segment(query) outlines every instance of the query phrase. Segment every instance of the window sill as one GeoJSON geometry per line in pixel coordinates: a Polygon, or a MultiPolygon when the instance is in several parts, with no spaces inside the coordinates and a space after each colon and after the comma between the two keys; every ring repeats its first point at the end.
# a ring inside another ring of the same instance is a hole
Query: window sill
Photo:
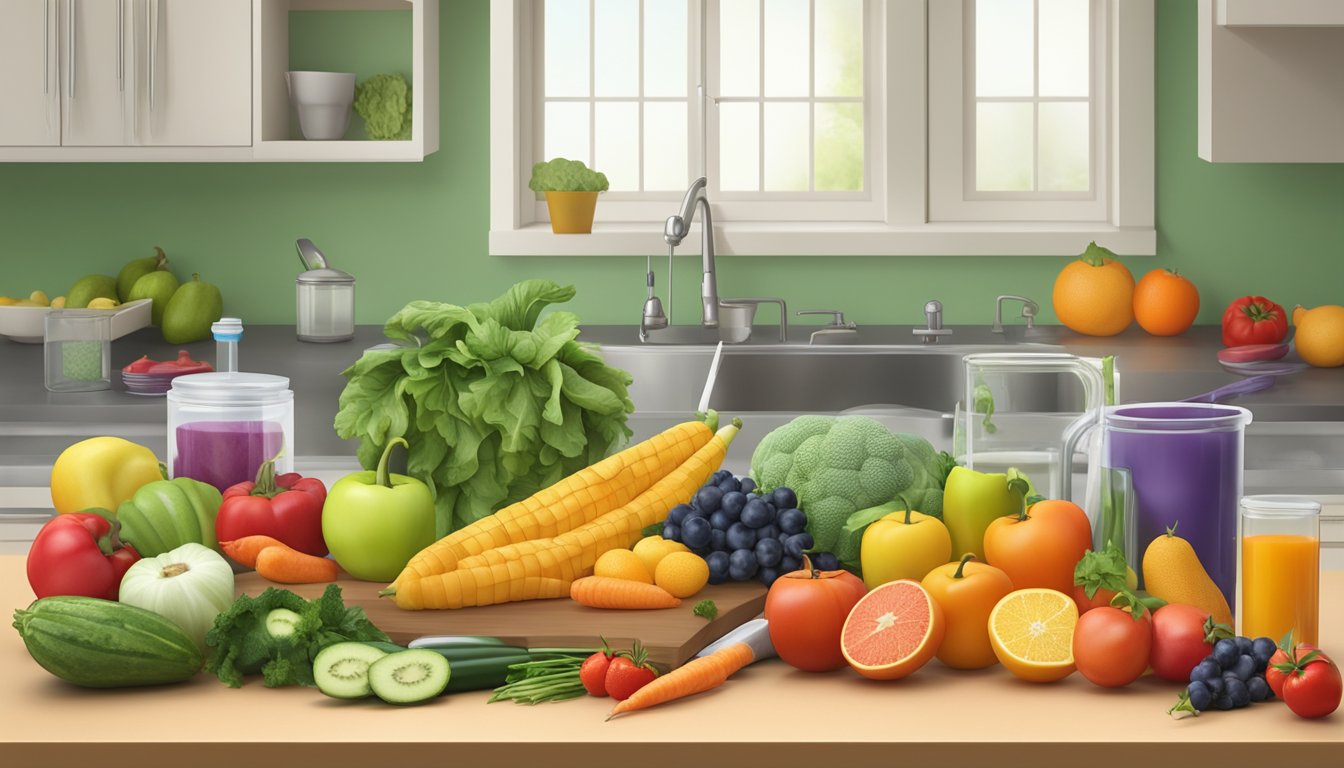
{"type": "MultiPolygon", "coordinates": [[[[921,256],[942,255],[997,256],[1070,256],[1080,254],[1091,240],[1123,255],[1149,256],[1156,254],[1156,231],[1152,228],[1117,227],[1095,223],[935,223],[907,226],[855,223],[773,222],[732,222],[715,224],[715,253],[722,255],[815,256],[921,256]]],[[[554,235],[546,222],[509,230],[492,230],[489,234],[489,253],[494,256],[638,256],[664,253],[663,223],[597,223],[590,235],[554,235]]],[[[683,255],[698,254],[701,246],[698,224],[676,252],[683,255]]]]}

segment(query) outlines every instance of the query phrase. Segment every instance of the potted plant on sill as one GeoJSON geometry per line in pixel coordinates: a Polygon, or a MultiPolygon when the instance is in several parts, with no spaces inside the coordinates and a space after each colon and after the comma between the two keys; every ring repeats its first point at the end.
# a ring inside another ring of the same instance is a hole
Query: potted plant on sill
{"type": "Polygon", "coordinates": [[[529,186],[532,191],[545,193],[553,234],[587,234],[591,232],[598,193],[608,190],[609,185],[607,177],[602,173],[588,168],[583,162],[558,157],[534,165],[529,186]]]}

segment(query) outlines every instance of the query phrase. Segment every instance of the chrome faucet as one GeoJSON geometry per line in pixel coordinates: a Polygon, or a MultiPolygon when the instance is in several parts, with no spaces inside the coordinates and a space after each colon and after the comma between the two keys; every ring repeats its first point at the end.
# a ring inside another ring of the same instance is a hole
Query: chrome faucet
{"type": "Polygon", "coordinates": [[[1034,326],[1034,319],[1039,309],[1037,303],[1029,298],[1015,295],[999,295],[996,299],[994,321],[991,328],[992,332],[1001,334],[1005,332],[1002,320],[1003,303],[1007,300],[1015,300],[1023,303],[1021,316],[1026,319],[1026,329],[1031,330],[1034,326]]]}
{"type": "Polygon", "coordinates": [[[925,303],[924,310],[926,322],[926,328],[913,328],[912,333],[921,337],[922,343],[926,344],[931,342],[937,343],[939,336],[951,336],[954,331],[943,327],[942,314],[943,307],[940,301],[934,299],[925,303]]]}
{"type": "Polygon", "coordinates": [[[665,223],[664,237],[667,244],[673,248],[681,243],[688,233],[697,208],[701,209],[702,239],[702,325],[706,328],[717,328],[719,324],[719,307],[715,271],[713,221],[709,203],[705,191],[708,179],[701,176],[693,182],[684,197],[679,215],[670,216],[665,223]]]}

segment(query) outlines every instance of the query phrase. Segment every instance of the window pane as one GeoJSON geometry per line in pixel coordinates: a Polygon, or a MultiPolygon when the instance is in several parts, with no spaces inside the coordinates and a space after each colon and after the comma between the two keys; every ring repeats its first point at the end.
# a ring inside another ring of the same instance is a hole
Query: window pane
{"type": "Polygon", "coordinates": [[[639,106],[636,101],[625,102],[600,102],[595,105],[595,151],[594,167],[607,175],[611,190],[639,191],[639,106]]]}
{"type": "Polygon", "coordinates": [[[729,191],[759,191],[759,109],[757,103],[723,103],[719,105],[720,117],[719,156],[719,180],[721,189],[729,191]]]}
{"type": "Polygon", "coordinates": [[[815,65],[815,94],[824,97],[861,97],[863,92],[863,0],[816,0],[815,65]]]}
{"type": "Polygon", "coordinates": [[[808,0],[768,0],[764,3],[765,15],[765,96],[810,96],[810,13],[808,0]]]}
{"type": "Polygon", "coordinates": [[[589,71],[590,49],[588,8],[588,0],[545,0],[544,64],[545,76],[545,96],[589,96],[589,71]]]}
{"type": "Polygon", "coordinates": [[[1039,0],[1039,93],[1043,96],[1068,96],[1085,97],[1089,95],[1090,57],[1090,0],[1039,0]]]}
{"type": "Polygon", "coordinates": [[[635,97],[639,96],[638,69],[639,43],[639,4],[630,0],[594,0],[595,43],[594,48],[594,89],[597,96],[616,96],[635,97]]]}
{"type": "Polygon", "coordinates": [[[760,92],[760,0],[720,0],[720,96],[758,96],[760,92]]]}
{"type": "Polygon", "coordinates": [[[804,102],[786,102],[782,103],[766,103],[765,108],[764,141],[765,147],[764,187],[766,191],[809,191],[809,104],[804,102]]]}
{"type": "Polygon", "coordinates": [[[644,134],[645,138],[644,187],[646,191],[684,191],[689,184],[688,173],[688,123],[687,104],[683,102],[651,102],[645,104],[644,134]]]}
{"type": "Polygon", "coordinates": [[[1047,102],[1039,105],[1039,143],[1040,187],[1041,191],[1088,191],[1090,187],[1090,110],[1088,102],[1047,102]]]}
{"type": "Polygon", "coordinates": [[[1034,28],[1032,0],[976,0],[976,40],[975,44],[977,96],[1034,96],[1034,28]]]}
{"type": "Polygon", "coordinates": [[[1033,103],[1022,103],[983,102],[976,105],[976,188],[980,191],[1033,191],[1033,103]]]}
{"type": "MultiPolygon", "coordinates": [[[[687,53],[689,37],[688,0],[644,0],[645,96],[687,97],[687,53]]],[[[633,0],[620,0],[631,5],[637,5],[633,0]]]]}
{"type": "Polygon", "coordinates": [[[864,138],[863,105],[855,103],[825,103],[815,105],[815,187],[821,191],[861,191],[864,187],[864,138]]]}
{"type": "Polygon", "coordinates": [[[545,103],[543,159],[548,160],[558,157],[582,161],[591,166],[590,149],[589,103],[558,102],[545,103]]]}

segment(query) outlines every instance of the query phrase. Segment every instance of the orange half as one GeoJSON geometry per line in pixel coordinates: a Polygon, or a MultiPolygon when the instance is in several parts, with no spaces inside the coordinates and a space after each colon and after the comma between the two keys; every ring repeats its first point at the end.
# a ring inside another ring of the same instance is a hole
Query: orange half
{"type": "Polygon", "coordinates": [[[1040,588],[1015,590],[1000,600],[989,615],[988,625],[991,645],[1000,662],[1015,676],[1033,682],[1054,682],[1068,676],[1075,668],[1072,647],[1073,633],[1079,617],[1076,603],[1071,597],[1055,590],[1040,588]]]}
{"type": "Polygon", "coordinates": [[[936,655],[944,638],[946,626],[941,607],[917,581],[902,579],[883,584],[868,592],[851,610],[842,629],[841,646],[844,657],[855,670],[865,677],[882,680],[898,679],[916,671],[936,655]]]}

